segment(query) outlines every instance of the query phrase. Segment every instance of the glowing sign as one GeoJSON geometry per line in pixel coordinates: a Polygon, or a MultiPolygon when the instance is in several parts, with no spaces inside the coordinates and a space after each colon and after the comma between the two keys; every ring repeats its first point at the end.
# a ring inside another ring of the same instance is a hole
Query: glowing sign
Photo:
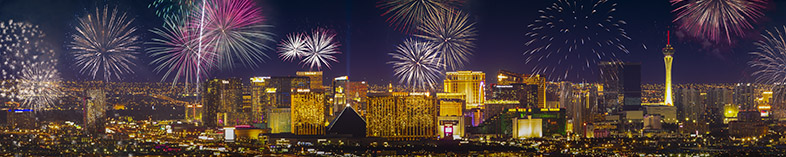
{"type": "Polygon", "coordinates": [[[277,89],[278,88],[266,88],[266,93],[276,93],[277,89]]]}
{"type": "Polygon", "coordinates": [[[342,77],[337,77],[333,79],[335,80],[348,80],[348,76],[340,76],[342,77]]]}
{"type": "Polygon", "coordinates": [[[513,86],[511,85],[497,85],[494,87],[499,88],[513,88],[513,86]]]}
{"type": "Polygon", "coordinates": [[[249,79],[253,82],[265,82],[266,79],[270,79],[270,77],[269,76],[266,76],[262,77],[253,77],[249,79]]]}
{"type": "Polygon", "coordinates": [[[310,89],[297,89],[297,92],[310,92],[310,89]]]}

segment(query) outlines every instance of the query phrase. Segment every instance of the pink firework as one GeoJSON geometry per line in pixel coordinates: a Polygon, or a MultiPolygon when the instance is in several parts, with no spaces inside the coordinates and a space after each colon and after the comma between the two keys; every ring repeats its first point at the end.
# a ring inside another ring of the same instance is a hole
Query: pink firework
{"type": "Polygon", "coordinates": [[[210,69],[215,66],[216,56],[212,47],[208,44],[203,44],[200,53],[199,45],[199,30],[190,28],[177,23],[176,20],[167,19],[163,29],[156,28],[150,31],[160,36],[147,43],[151,47],[146,50],[154,59],[151,64],[157,65],[154,70],[157,72],[164,72],[163,80],[173,77],[172,81],[173,85],[180,80],[189,83],[197,82],[199,77],[206,78],[207,74],[205,71],[210,69]]]}
{"type": "Polygon", "coordinates": [[[676,12],[677,15],[673,21],[679,24],[679,28],[688,32],[692,37],[707,39],[713,42],[718,43],[724,42],[728,44],[732,44],[732,37],[745,37],[745,31],[754,28],[753,24],[759,22],[759,19],[764,16],[763,11],[766,7],[768,0],[670,0],[673,6],[678,6],[671,12],[676,12]]]}
{"type": "Polygon", "coordinates": [[[271,48],[263,43],[272,40],[272,33],[264,30],[272,26],[263,24],[266,20],[262,15],[261,9],[252,0],[206,0],[205,8],[194,11],[189,21],[190,28],[202,29],[203,36],[203,44],[208,44],[213,47],[217,57],[217,62],[220,67],[232,68],[236,58],[241,64],[255,66],[267,56],[262,50],[271,48]]]}

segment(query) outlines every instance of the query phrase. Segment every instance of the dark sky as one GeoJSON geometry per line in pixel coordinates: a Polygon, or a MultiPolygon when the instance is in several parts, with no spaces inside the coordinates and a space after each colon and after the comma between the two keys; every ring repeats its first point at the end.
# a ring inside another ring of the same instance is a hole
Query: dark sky
{"type": "MultiPolygon", "coordinates": [[[[374,0],[353,0],[349,1],[333,0],[257,0],[270,24],[274,26],[270,31],[276,34],[275,40],[279,41],[289,33],[309,31],[317,27],[335,29],[342,54],[337,56],[340,62],[332,64],[332,69],[324,70],[326,79],[349,74],[351,80],[361,80],[377,83],[395,82],[387,53],[393,51],[408,35],[395,30],[386,22],[374,0]]],[[[487,79],[492,83],[498,70],[503,69],[524,73],[529,72],[532,67],[524,63],[524,56],[527,26],[537,18],[539,10],[551,5],[552,0],[469,0],[462,9],[471,15],[470,20],[476,22],[478,33],[476,49],[465,69],[487,72],[487,79]]],[[[0,0],[0,20],[6,21],[10,19],[29,22],[40,26],[47,35],[47,41],[56,45],[61,58],[59,69],[66,80],[84,80],[89,78],[78,73],[68,52],[64,45],[70,41],[69,36],[74,33],[76,18],[85,14],[91,9],[103,5],[116,6],[136,18],[137,34],[147,41],[153,36],[148,30],[162,25],[162,21],[147,7],[150,2],[145,0],[110,1],[33,0],[0,0]]],[[[746,63],[750,58],[749,52],[755,50],[753,42],[760,39],[759,34],[765,30],[784,25],[784,12],[780,10],[786,3],[780,1],[771,3],[762,21],[755,25],[756,29],[750,30],[747,37],[738,38],[734,46],[707,45],[696,39],[687,38],[677,29],[673,36],[672,43],[676,50],[673,77],[674,83],[716,83],[749,82],[751,70],[746,63]]],[[[663,55],[660,51],[666,43],[666,29],[672,26],[673,8],[667,0],[610,0],[619,4],[614,18],[624,20],[628,23],[624,27],[633,41],[625,42],[631,53],[620,58],[626,61],[642,63],[642,83],[662,83],[664,79],[663,55]]],[[[213,77],[238,77],[294,75],[295,71],[309,69],[293,62],[285,62],[279,59],[273,50],[267,50],[268,59],[257,68],[237,68],[214,73],[213,77]]],[[[135,74],[127,76],[123,81],[160,81],[162,74],[153,73],[149,57],[143,52],[135,68],[135,74]]],[[[597,74],[585,73],[586,80],[593,81],[597,79],[597,74]]],[[[277,43],[268,42],[269,47],[277,43]]]]}

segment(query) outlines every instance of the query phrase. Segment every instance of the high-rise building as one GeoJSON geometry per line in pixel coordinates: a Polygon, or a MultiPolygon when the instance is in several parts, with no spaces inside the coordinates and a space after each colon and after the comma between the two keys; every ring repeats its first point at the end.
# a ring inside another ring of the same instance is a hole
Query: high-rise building
{"type": "Polygon", "coordinates": [[[671,77],[672,65],[673,57],[672,57],[675,52],[674,48],[670,45],[670,34],[667,32],[667,44],[665,48],[664,47],[662,51],[664,55],[665,68],[666,72],[665,89],[664,100],[664,104],[668,106],[673,106],[672,85],[671,77]]]}
{"type": "Polygon", "coordinates": [[[437,93],[438,102],[438,106],[439,110],[437,119],[439,126],[437,127],[438,137],[443,138],[454,139],[464,137],[465,129],[465,124],[466,120],[463,115],[466,108],[466,105],[464,99],[464,95],[460,93],[437,93]]]}
{"type": "Polygon", "coordinates": [[[595,111],[597,109],[598,97],[597,89],[598,85],[594,84],[573,84],[569,82],[563,82],[560,88],[562,89],[561,98],[562,103],[566,108],[568,116],[568,119],[572,119],[573,133],[583,136],[586,136],[594,131],[588,127],[592,124],[595,111]]]}
{"type": "Polygon", "coordinates": [[[233,126],[241,123],[242,112],[239,111],[242,109],[242,84],[239,78],[230,78],[228,79],[212,79],[207,81],[202,87],[203,88],[202,95],[203,95],[202,100],[203,108],[202,123],[209,127],[229,126],[233,126]]]}
{"type": "Polygon", "coordinates": [[[332,105],[328,112],[330,113],[329,116],[330,119],[334,119],[345,108],[347,103],[347,96],[349,85],[349,80],[347,76],[340,76],[342,77],[337,77],[333,79],[332,86],[332,105]]]}
{"type": "Polygon", "coordinates": [[[684,120],[689,122],[698,121],[703,122],[705,117],[705,108],[707,94],[700,91],[700,90],[688,87],[689,88],[678,88],[674,89],[674,104],[677,108],[677,118],[680,122],[684,120]]]}
{"type": "Polygon", "coordinates": [[[540,75],[535,75],[521,74],[508,71],[504,70],[499,70],[497,77],[497,85],[508,85],[517,84],[536,85],[537,87],[536,95],[535,99],[533,99],[537,108],[547,108],[551,109],[562,108],[559,103],[547,103],[546,97],[547,93],[547,86],[545,77],[541,77],[540,75]]]}
{"type": "Polygon", "coordinates": [[[265,91],[275,95],[274,98],[276,99],[275,102],[277,104],[273,105],[280,108],[283,107],[288,108],[291,104],[291,93],[300,90],[311,89],[310,81],[308,77],[300,76],[283,76],[281,77],[269,77],[269,79],[266,79],[265,86],[266,87],[265,91]]]}
{"type": "MultiPolygon", "coordinates": [[[[3,110],[4,111],[6,115],[7,123],[10,128],[19,129],[36,129],[38,128],[37,121],[35,114],[35,112],[31,109],[15,108],[11,108],[13,109],[3,110]]],[[[89,128],[92,129],[96,129],[94,128],[89,128]]],[[[90,130],[88,131],[92,131],[94,130],[90,130]]]]}
{"type": "Polygon", "coordinates": [[[735,105],[739,107],[740,111],[757,111],[755,104],[755,85],[748,83],[739,83],[734,87],[733,92],[733,100],[735,105]]]}
{"type": "Polygon", "coordinates": [[[84,119],[88,133],[95,134],[100,134],[105,132],[106,114],[107,107],[106,98],[106,92],[102,89],[91,89],[87,90],[85,104],[85,114],[84,119]]]}
{"type": "Polygon", "coordinates": [[[544,101],[540,100],[542,94],[538,92],[541,91],[538,85],[534,85],[519,83],[513,83],[515,84],[503,85],[493,85],[491,89],[492,91],[492,99],[502,101],[518,101],[522,107],[531,108],[531,109],[540,108],[539,103],[544,101]]]}
{"type": "Polygon", "coordinates": [[[483,104],[485,100],[485,94],[484,90],[485,82],[485,73],[478,71],[459,71],[455,72],[446,72],[446,78],[444,81],[444,92],[455,93],[461,93],[465,94],[466,98],[467,108],[476,108],[483,104]]]}
{"type": "Polygon", "coordinates": [[[609,112],[618,111],[628,106],[627,109],[638,108],[635,106],[640,106],[642,101],[641,98],[641,63],[619,62],[602,62],[598,64],[600,71],[600,79],[602,84],[602,88],[603,102],[599,106],[600,112],[609,112]],[[624,106],[620,106],[621,103],[624,106]]]}
{"type": "Polygon", "coordinates": [[[292,133],[299,135],[320,135],[325,134],[327,124],[325,109],[325,95],[323,91],[317,89],[313,90],[298,90],[292,94],[291,119],[292,133]]]}
{"type": "Polygon", "coordinates": [[[313,89],[319,89],[323,88],[322,80],[323,72],[321,71],[298,71],[297,73],[296,71],[296,76],[301,76],[308,77],[310,81],[310,88],[313,89]]]}
{"type": "Polygon", "coordinates": [[[366,117],[367,137],[379,137],[392,139],[411,140],[426,138],[437,138],[437,106],[436,99],[429,93],[415,93],[394,92],[390,93],[369,93],[368,107],[366,117]]]}

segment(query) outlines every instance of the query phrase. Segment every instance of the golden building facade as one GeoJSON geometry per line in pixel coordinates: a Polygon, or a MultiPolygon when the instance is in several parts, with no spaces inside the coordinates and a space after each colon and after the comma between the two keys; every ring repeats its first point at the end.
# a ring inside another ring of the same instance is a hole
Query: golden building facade
{"type": "Polygon", "coordinates": [[[458,71],[454,72],[446,72],[446,78],[444,81],[444,92],[451,93],[461,93],[465,94],[465,99],[467,104],[467,108],[477,108],[484,103],[485,99],[485,92],[484,88],[485,84],[485,73],[478,71],[458,71]]]}
{"type": "Polygon", "coordinates": [[[296,76],[302,76],[309,77],[310,81],[310,88],[313,89],[319,89],[323,88],[322,85],[322,80],[323,72],[321,71],[298,71],[297,73],[296,71],[296,76]]]}
{"type": "Polygon", "coordinates": [[[301,90],[292,94],[291,119],[292,133],[298,135],[324,135],[326,130],[325,103],[325,96],[324,92],[318,91],[301,90]]]}
{"type": "Polygon", "coordinates": [[[379,137],[402,140],[410,140],[426,138],[437,138],[437,114],[436,99],[429,93],[414,93],[394,92],[392,93],[368,93],[368,105],[366,117],[366,135],[369,137],[379,137]]]}
{"type": "Polygon", "coordinates": [[[553,109],[562,108],[559,103],[551,103],[547,104],[546,95],[547,91],[546,90],[546,78],[539,75],[535,75],[521,74],[503,70],[499,70],[497,77],[497,85],[509,85],[519,83],[530,85],[538,85],[537,91],[538,95],[537,96],[537,106],[540,108],[544,108],[553,109]]]}

